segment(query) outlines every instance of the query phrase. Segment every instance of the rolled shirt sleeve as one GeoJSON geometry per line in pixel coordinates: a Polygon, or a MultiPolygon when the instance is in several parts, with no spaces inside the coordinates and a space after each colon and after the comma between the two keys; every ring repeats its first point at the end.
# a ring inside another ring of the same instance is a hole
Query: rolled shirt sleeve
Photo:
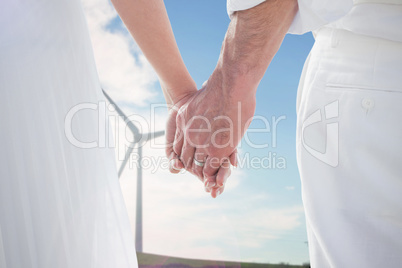
{"type": "MultiPolygon", "coordinates": [[[[299,9],[289,29],[288,33],[297,34],[301,34],[315,30],[325,25],[335,21],[347,14],[353,5],[353,0],[298,0],[299,9]]],[[[227,0],[227,11],[230,16],[236,11],[244,10],[252,8],[264,2],[266,0],[227,0]]]]}

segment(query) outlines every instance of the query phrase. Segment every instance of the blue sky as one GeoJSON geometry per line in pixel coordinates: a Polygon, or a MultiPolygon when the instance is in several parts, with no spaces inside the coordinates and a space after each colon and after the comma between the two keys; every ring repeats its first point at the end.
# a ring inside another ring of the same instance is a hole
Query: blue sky
{"type": "MultiPolygon", "coordinates": [[[[298,263],[308,262],[307,239],[301,197],[301,186],[295,158],[296,97],[299,78],[304,62],[314,42],[311,33],[300,36],[288,35],[261,82],[257,94],[256,116],[265,117],[272,130],[273,118],[285,118],[277,124],[276,148],[272,146],[273,132],[248,133],[250,140],[255,144],[269,143],[269,147],[261,149],[252,148],[243,139],[239,157],[243,160],[247,157],[267,160],[271,155],[271,161],[282,159],[286,166],[265,168],[246,166],[234,170],[223,195],[214,200],[204,193],[200,183],[189,174],[172,175],[164,168],[144,167],[144,251],[163,255],[205,259],[251,261],[277,263],[281,262],[298,263]]],[[[83,0],[93,45],[98,71],[102,85],[127,113],[140,115],[148,121],[152,105],[164,102],[156,75],[117,17],[108,0],[83,0]]],[[[211,74],[216,64],[222,43],[229,21],[226,11],[226,0],[166,0],[165,2],[179,48],[190,73],[199,87],[211,74]]],[[[120,180],[131,222],[135,223],[135,166],[129,165],[120,180]]],[[[163,159],[164,153],[160,146],[147,145],[143,155],[153,160],[163,159]]],[[[166,112],[162,110],[156,113],[157,123],[150,130],[163,129],[166,112]]],[[[255,129],[264,127],[263,120],[255,120],[249,128],[255,129]]],[[[124,143],[116,152],[118,160],[124,148],[124,143]]],[[[163,145],[163,138],[157,142],[163,145]]],[[[115,136],[125,136],[119,132],[115,136]]]]}
{"type": "MultiPolygon", "coordinates": [[[[270,148],[254,149],[244,145],[242,152],[248,152],[255,156],[266,156],[269,151],[286,158],[287,166],[286,170],[279,171],[255,170],[248,169],[248,173],[257,184],[262,183],[278,194],[278,198],[283,202],[300,202],[300,186],[295,156],[296,108],[296,98],[299,79],[305,60],[314,42],[313,36],[309,33],[302,36],[298,35],[287,35],[279,51],[270,65],[257,91],[257,106],[255,115],[266,117],[272,126],[272,117],[287,116],[278,125],[277,148],[272,148],[272,135],[268,133],[252,134],[249,138],[256,144],[270,143],[270,148]],[[283,191],[288,184],[297,187],[295,192],[283,191]]],[[[214,69],[219,55],[222,42],[230,21],[226,11],[226,1],[207,0],[201,1],[171,0],[165,3],[175,36],[183,58],[190,73],[199,87],[207,79],[214,69]]],[[[260,120],[255,120],[249,128],[259,128],[264,126],[260,120]]]]}
{"type": "MultiPolygon", "coordinates": [[[[309,33],[302,36],[294,35],[287,35],[279,51],[272,62],[260,84],[257,93],[257,104],[256,115],[264,116],[272,123],[271,117],[287,116],[278,125],[277,144],[276,148],[254,149],[249,146],[243,146],[242,154],[248,152],[253,156],[265,156],[270,152],[275,153],[279,156],[283,156],[286,160],[287,168],[283,170],[247,169],[247,182],[243,190],[252,194],[255,189],[265,189],[271,196],[269,207],[283,207],[301,204],[300,184],[295,155],[296,111],[296,97],[299,78],[305,60],[314,42],[313,36],[309,33]]],[[[165,3],[180,50],[189,71],[199,87],[206,80],[213,70],[219,55],[221,44],[226,31],[229,20],[226,11],[226,1],[198,1],[172,0],[165,3]]],[[[306,239],[303,229],[305,226],[303,222],[303,227],[285,234],[281,239],[266,244],[267,251],[271,248],[280,248],[284,257],[283,262],[291,261],[291,254],[298,254],[294,251],[306,251],[307,247],[294,246],[298,243],[303,244],[306,239]]],[[[266,139],[270,144],[273,136],[269,133],[251,134],[250,139],[256,144],[262,144],[266,139]]],[[[251,128],[257,128],[263,126],[261,121],[252,122],[251,128]]]]}

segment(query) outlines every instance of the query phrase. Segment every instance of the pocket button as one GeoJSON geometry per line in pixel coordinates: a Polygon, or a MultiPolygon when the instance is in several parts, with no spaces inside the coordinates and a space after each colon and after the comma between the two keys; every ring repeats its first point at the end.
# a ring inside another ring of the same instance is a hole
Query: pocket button
{"type": "Polygon", "coordinates": [[[368,98],[364,98],[362,101],[362,106],[366,111],[367,112],[373,108],[374,106],[374,100],[368,98]]]}

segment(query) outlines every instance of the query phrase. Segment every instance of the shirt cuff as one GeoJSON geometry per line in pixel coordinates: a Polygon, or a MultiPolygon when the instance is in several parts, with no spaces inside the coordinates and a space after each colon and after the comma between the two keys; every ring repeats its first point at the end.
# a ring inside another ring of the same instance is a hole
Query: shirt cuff
{"type": "Polygon", "coordinates": [[[266,0],[227,0],[227,10],[229,17],[236,11],[246,10],[254,7],[260,4],[266,0]]]}
{"type": "MultiPolygon", "coordinates": [[[[349,12],[353,5],[353,0],[298,0],[299,9],[289,29],[288,33],[297,34],[301,34],[318,29],[323,26],[339,19],[349,12]]],[[[266,0],[227,0],[227,10],[229,17],[236,11],[244,10],[252,8],[264,2],[266,0]]]]}

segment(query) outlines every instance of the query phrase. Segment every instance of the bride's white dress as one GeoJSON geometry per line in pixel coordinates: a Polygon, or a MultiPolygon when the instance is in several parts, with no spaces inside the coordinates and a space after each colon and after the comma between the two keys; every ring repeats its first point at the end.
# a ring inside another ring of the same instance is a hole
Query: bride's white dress
{"type": "MultiPolygon", "coordinates": [[[[117,177],[113,148],[79,148],[69,142],[65,133],[65,120],[68,113],[76,104],[85,103],[97,104],[104,99],[100,87],[85,19],[79,0],[5,0],[0,2],[0,163],[0,268],[87,268],[94,267],[116,268],[137,267],[133,238],[117,177]]],[[[72,120],[72,133],[77,140],[85,142],[99,141],[98,125],[106,115],[99,115],[98,110],[85,109],[76,113],[72,120]]]]}

